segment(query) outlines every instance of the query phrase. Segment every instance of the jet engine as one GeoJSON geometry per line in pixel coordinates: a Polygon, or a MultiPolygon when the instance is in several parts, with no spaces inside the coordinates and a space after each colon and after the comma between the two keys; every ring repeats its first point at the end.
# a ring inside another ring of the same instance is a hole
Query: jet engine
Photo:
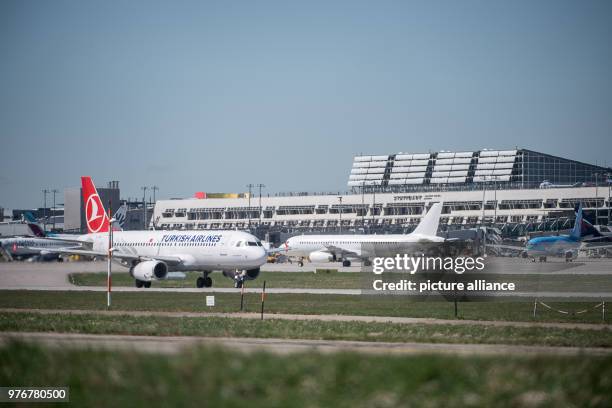
{"type": "Polygon", "coordinates": [[[327,252],[321,251],[315,251],[311,253],[310,252],[309,258],[310,262],[317,263],[331,262],[335,260],[335,256],[332,254],[327,252]]]}
{"type": "Polygon", "coordinates": [[[164,262],[160,261],[151,260],[141,262],[134,266],[130,271],[132,276],[136,279],[141,281],[148,282],[154,279],[160,280],[166,278],[168,273],[168,266],[164,262]]]}

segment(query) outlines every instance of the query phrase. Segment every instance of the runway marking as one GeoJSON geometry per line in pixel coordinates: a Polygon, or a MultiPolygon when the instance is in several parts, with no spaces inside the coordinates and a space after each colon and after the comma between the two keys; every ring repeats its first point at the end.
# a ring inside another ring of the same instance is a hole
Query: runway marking
{"type": "MultiPolygon", "coordinates": [[[[524,328],[547,328],[593,330],[612,330],[612,324],[568,323],[542,322],[525,322],[490,320],[454,320],[446,319],[379,316],[339,315],[313,315],[291,314],[264,314],[266,320],[289,320],[312,321],[347,322],[352,321],[369,323],[418,324],[434,325],[475,326],[509,327],[524,328]]],[[[91,314],[113,316],[145,316],[174,317],[179,318],[184,317],[197,318],[216,317],[250,319],[260,319],[261,315],[257,313],[185,312],[143,311],[102,310],[40,309],[0,308],[0,312],[7,313],[26,313],[76,315],[86,315],[91,314]]]]}
{"type": "Polygon", "coordinates": [[[0,344],[6,344],[11,341],[19,340],[51,347],[58,347],[63,349],[67,347],[84,348],[98,348],[116,350],[128,350],[153,353],[175,354],[187,348],[199,346],[215,346],[243,352],[263,351],[279,354],[314,351],[323,353],[342,352],[355,352],[371,354],[440,354],[463,355],[579,355],[612,355],[612,349],[592,347],[585,348],[575,347],[560,347],[484,344],[409,343],[370,342],[331,340],[298,340],[267,338],[188,337],[174,336],[165,337],[122,335],[102,335],[59,333],[0,332],[0,344]]]}

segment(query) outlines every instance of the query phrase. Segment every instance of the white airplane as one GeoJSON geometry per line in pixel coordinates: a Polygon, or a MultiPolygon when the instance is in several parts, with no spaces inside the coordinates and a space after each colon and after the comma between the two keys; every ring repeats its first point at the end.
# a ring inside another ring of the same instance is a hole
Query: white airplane
{"type": "Polygon", "coordinates": [[[20,237],[13,237],[0,239],[0,246],[9,254],[11,259],[17,259],[19,260],[27,258],[34,260],[42,260],[40,261],[53,260],[62,261],[62,259],[55,250],[65,249],[69,247],[80,248],[80,244],[75,246],[75,242],[60,240],[50,240],[45,238],[22,236],[20,237]]]}
{"type": "MultiPolygon", "coordinates": [[[[44,231],[30,212],[24,213],[24,220],[33,236],[20,236],[5,238],[0,238],[0,246],[14,259],[26,259],[42,261],[56,260],[60,262],[63,260],[60,253],[48,250],[69,249],[81,249],[80,243],[75,244],[74,240],[79,235],[71,234],[62,234],[47,232],[44,231]]],[[[113,225],[114,230],[122,230],[125,223],[127,211],[127,205],[123,204],[117,211],[112,218],[117,221],[113,225]]]]}
{"type": "Polygon", "coordinates": [[[343,266],[351,266],[351,259],[362,260],[367,266],[369,263],[368,254],[362,253],[364,246],[378,247],[387,249],[404,244],[417,243],[436,243],[445,242],[444,238],[436,236],[443,203],[435,203],[426,214],[412,233],[406,234],[375,235],[371,234],[361,235],[304,235],[291,237],[275,251],[288,256],[299,258],[298,265],[303,266],[304,259],[308,259],[312,262],[330,262],[342,260],[343,266]]]}
{"type": "MultiPolygon", "coordinates": [[[[196,287],[212,287],[212,280],[208,275],[214,270],[223,271],[224,275],[233,279],[236,287],[241,287],[244,281],[254,279],[259,275],[261,265],[266,263],[266,252],[261,243],[255,236],[241,231],[177,231],[144,230],[140,231],[113,231],[112,253],[113,259],[130,268],[130,274],[135,280],[136,287],[150,287],[153,280],[184,277],[184,273],[170,274],[174,271],[202,271],[204,276],[197,278],[196,287]]],[[[82,177],[83,196],[88,233],[77,238],[73,242],[82,244],[85,249],[76,250],[72,249],[56,250],[54,252],[101,257],[106,257],[108,253],[109,233],[110,221],[95,187],[90,177],[82,177]]]]}

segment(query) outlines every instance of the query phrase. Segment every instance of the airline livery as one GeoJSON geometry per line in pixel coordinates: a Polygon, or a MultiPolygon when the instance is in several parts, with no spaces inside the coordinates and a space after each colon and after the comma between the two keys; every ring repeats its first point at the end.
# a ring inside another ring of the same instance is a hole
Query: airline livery
{"type": "MultiPolygon", "coordinates": [[[[208,276],[213,270],[222,271],[224,275],[233,279],[236,287],[241,287],[245,280],[254,279],[259,275],[260,268],[266,261],[266,252],[259,239],[248,233],[240,231],[177,231],[144,230],[140,231],[116,231],[112,233],[113,239],[112,257],[116,260],[128,267],[137,287],[150,287],[152,281],[185,276],[181,273],[171,273],[177,271],[202,271],[204,276],[197,278],[196,287],[212,287],[212,279],[208,276]]],[[[101,257],[106,257],[108,252],[109,231],[110,221],[95,187],[90,177],[82,177],[83,197],[87,225],[89,233],[76,238],[73,242],[82,244],[84,249],[74,249],[54,250],[60,253],[77,254],[101,257]]]]}
{"type": "Polygon", "coordinates": [[[395,245],[418,243],[435,243],[444,242],[445,239],[436,235],[443,203],[434,203],[430,209],[413,232],[409,234],[399,234],[377,235],[368,234],[364,235],[303,235],[290,238],[275,251],[288,256],[299,258],[298,264],[302,267],[304,259],[308,259],[312,262],[330,262],[342,260],[343,266],[351,266],[351,259],[361,260],[369,264],[368,254],[361,253],[364,247],[372,247],[391,248],[395,245]]]}

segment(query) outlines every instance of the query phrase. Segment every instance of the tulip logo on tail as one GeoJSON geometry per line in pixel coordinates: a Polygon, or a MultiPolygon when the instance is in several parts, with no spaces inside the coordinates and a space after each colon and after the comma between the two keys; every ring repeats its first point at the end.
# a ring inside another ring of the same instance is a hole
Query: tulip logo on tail
{"type": "Polygon", "coordinates": [[[88,230],[91,233],[104,232],[108,232],[108,218],[104,211],[104,207],[92,181],[89,177],[82,177],[83,193],[85,201],[85,213],[88,230]]]}

